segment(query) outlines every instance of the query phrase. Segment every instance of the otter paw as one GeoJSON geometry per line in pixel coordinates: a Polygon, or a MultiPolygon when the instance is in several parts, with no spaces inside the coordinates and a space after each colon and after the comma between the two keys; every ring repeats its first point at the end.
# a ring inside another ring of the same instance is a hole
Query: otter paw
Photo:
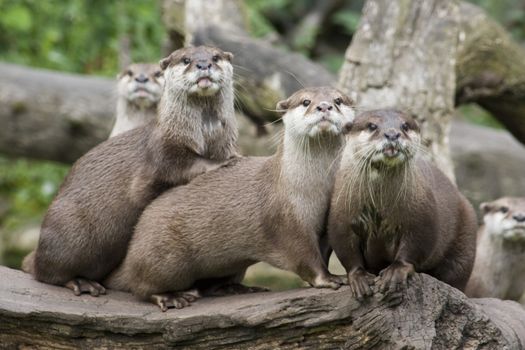
{"type": "Polygon", "coordinates": [[[255,287],[245,286],[241,284],[237,283],[231,284],[218,286],[214,286],[206,290],[202,293],[206,296],[213,296],[215,297],[220,296],[233,295],[254,293],[261,292],[266,292],[270,290],[262,287],[255,287]]]}
{"type": "Polygon", "coordinates": [[[97,297],[102,294],[102,295],[106,294],[106,289],[102,285],[95,281],[91,281],[86,279],[80,278],[76,278],[63,285],[67,288],[71,289],[77,297],[83,293],[88,293],[92,296],[97,297]]]}
{"type": "Polygon", "coordinates": [[[337,289],[346,282],[344,276],[340,276],[329,274],[325,274],[327,275],[321,275],[316,277],[312,284],[313,287],[318,288],[326,288],[337,289]]]}
{"type": "Polygon", "coordinates": [[[200,293],[195,290],[188,290],[190,291],[179,292],[175,292],[156,294],[151,295],[150,300],[153,304],[157,304],[163,313],[164,312],[171,308],[181,309],[188,306],[191,306],[191,303],[200,298],[200,293]]]}
{"type": "Polygon", "coordinates": [[[408,284],[408,280],[415,272],[414,266],[409,263],[398,261],[393,263],[389,266],[380,272],[376,282],[377,282],[378,288],[381,293],[385,294],[393,293],[407,288],[408,284]]]}
{"type": "Polygon", "coordinates": [[[361,300],[365,298],[373,295],[373,291],[371,287],[374,283],[375,276],[369,273],[363,269],[358,269],[353,271],[348,274],[348,283],[350,287],[351,292],[356,299],[361,300]]]}

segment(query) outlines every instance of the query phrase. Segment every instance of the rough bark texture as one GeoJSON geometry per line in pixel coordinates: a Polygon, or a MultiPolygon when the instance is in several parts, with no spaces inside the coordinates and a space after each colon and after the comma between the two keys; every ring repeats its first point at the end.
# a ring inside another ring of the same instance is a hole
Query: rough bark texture
{"type": "Polygon", "coordinates": [[[23,67],[11,64],[0,63],[0,136],[0,151],[6,154],[18,156],[29,156],[33,158],[52,160],[69,163],[74,161],[89,149],[108,137],[114,116],[116,97],[114,82],[110,80],[23,67]]]}
{"type": "Polygon", "coordinates": [[[460,292],[426,275],[416,276],[406,293],[402,304],[390,309],[379,300],[379,294],[362,304],[351,298],[347,287],[336,291],[307,288],[276,293],[266,293],[199,300],[190,308],[162,313],[156,306],[135,301],[131,295],[112,291],[106,296],[95,298],[88,296],[75,297],[69,290],[38,283],[22,272],[0,267],[0,343],[7,348],[53,348],[68,349],[89,348],[208,349],[394,349],[447,349],[458,348],[481,349],[523,349],[525,342],[525,310],[515,302],[492,299],[469,300],[460,292]]]}
{"type": "Polygon", "coordinates": [[[525,49],[513,40],[507,32],[496,22],[488,17],[480,8],[468,3],[461,3],[460,10],[460,26],[461,30],[459,34],[460,41],[456,71],[457,76],[456,99],[457,104],[472,102],[477,103],[488,111],[497,119],[521,142],[525,144],[525,49]]]}
{"type": "Polygon", "coordinates": [[[339,82],[342,89],[349,93],[355,93],[361,106],[367,108],[378,108],[394,106],[410,110],[416,116],[420,123],[425,144],[439,167],[452,179],[454,178],[453,168],[449,153],[448,135],[454,108],[455,74],[455,58],[457,54],[458,38],[459,8],[456,1],[448,0],[430,0],[426,1],[412,0],[402,1],[368,0],[365,5],[360,25],[345,55],[345,61],[341,69],[339,82]]]}

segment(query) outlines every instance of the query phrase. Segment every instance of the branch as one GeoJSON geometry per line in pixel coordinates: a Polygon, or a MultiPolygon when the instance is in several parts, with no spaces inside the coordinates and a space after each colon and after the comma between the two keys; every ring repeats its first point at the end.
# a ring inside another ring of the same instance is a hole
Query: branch
{"type": "Polygon", "coordinates": [[[466,344],[483,344],[488,348],[516,348],[525,343],[525,310],[515,302],[492,299],[469,300],[460,292],[426,275],[417,275],[406,292],[402,304],[394,308],[384,306],[378,293],[367,302],[361,303],[351,298],[347,287],[336,291],[308,288],[276,293],[261,293],[199,300],[192,307],[163,313],[154,305],[135,301],[130,294],[109,291],[107,295],[96,298],[86,295],[77,298],[68,289],[36,283],[29,275],[0,266],[0,343],[9,348],[20,345],[55,348],[127,348],[136,347],[186,349],[295,349],[299,348],[322,349],[342,348],[348,349],[399,348],[406,347],[444,349],[456,348],[466,344]]]}
{"type": "Polygon", "coordinates": [[[460,23],[461,28],[459,49],[456,70],[457,77],[456,104],[471,103],[477,103],[488,111],[506,127],[519,141],[525,144],[525,51],[522,46],[513,40],[507,32],[496,22],[487,16],[485,12],[474,5],[465,2],[460,5],[461,12],[460,23]]]}

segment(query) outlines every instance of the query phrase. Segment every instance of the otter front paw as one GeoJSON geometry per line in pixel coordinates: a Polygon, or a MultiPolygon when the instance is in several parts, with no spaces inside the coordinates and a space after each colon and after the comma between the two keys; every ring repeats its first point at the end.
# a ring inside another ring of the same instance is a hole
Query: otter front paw
{"type": "Polygon", "coordinates": [[[92,296],[97,297],[102,294],[106,294],[106,289],[102,285],[95,281],[91,281],[86,279],[80,278],[76,278],[63,285],[67,288],[71,289],[77,297],[83,293],[88,293],[92,296]]]}
{"type": "Polygon", "coordinates": [[[386,268],[380,272],[377,281],[379,291],[385,294],[388,294],[399,291],[403,288],[407,288],[409,277],[413,275],[415,272],[414,266],[410,263],[402,261],[396,261],[386,268]]]}
{"type": "Polygon", "coordinates": [[[326,288],[337,289],[342,285],[346,283],[346,278],[343,276],[339,276],[330,274],[326,274],[324,275],[320,275],[315,278],[312,284],[313,287],[318,288],[326,288]]]}
{"type": "Polygon", "coordinates": [[[170,308],[182,309],[183,308],[191,305],[191,303],[200,298],[200,294],[197,290],[189,290],[181,292],[173,292],[157,294],[150,295],[150,302],[159,306],[162,312],[166,311],[170,308]]]}
{"type": "Polygon", "coordinates": [[[367,297],[373,295],[371,285],[373,285],[375,276],[369,273],[363,269],[360,268],[353,271],[348,274],[348,282],[351,291],[354,297],[359,300],[362,300],[367,297]]]}

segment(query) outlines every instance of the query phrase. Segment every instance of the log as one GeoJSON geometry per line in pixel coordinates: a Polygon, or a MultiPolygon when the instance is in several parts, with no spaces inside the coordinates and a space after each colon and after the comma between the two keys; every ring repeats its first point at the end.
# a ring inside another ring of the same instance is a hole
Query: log
{"type": "Polygon", "coordinates": [[[347,286],[336,291],[307,288],[278,292],[260,293],[198,300],[191,307],[180,310],[172,309],[163,314],[155,305],[137,301],[127,293],[109,291],[107,295],[96,298],[86,295],[77,297],[64,288],[41,284],[22,272],[0,266],[0,342],[5,348],[57,349],[99,348],[198,349],[369,349],[381,348],[448,349],[454,348],[523,349],[525,342],[525,310],[517,302],[492,299],[469,299],[461,292],[427,275],[416,275],[405,292],[403,301],[399,306],[391,308],[382,303],[380,293],[362,303],[351,298],[347,286]]]}
{"type": "Polygon", "coordinates": [[[116,102],[115,83],[109,79],[90,77],[19,66],[14,64],[0,63],[0,125],[0,152],[10,155],[21,156],[71,163],[91,148],[108,137],[113,121],[116,102]]]}

